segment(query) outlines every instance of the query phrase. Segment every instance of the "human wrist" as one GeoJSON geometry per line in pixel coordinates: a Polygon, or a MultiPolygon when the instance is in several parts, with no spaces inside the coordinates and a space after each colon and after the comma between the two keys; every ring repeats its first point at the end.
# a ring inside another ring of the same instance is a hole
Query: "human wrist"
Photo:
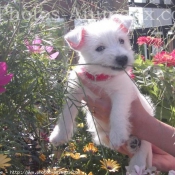
{"type": "Polygon", "coordinates": [[[132,127],[131,133],[136,136],[140,138],[141,137],[142,139],[142,137],[145,133],[145,124],[146,126],[149,119],[150,117],[152,120],[152,115],[151,117],[148,113],[143,107],[140,102],[140,100],[136,99],[138,100],[133,101],[131,107],[131,115],[130,120],[132,127]]]}
{"type": "Polygon", "coordinates": [[[144,119],[142,119],[142,116],[138,117],[139,116],[133,116],[135,117],[131,117],[130,119],[132,127],[131,126],[131,131],[132,135],[139,137],[139,138],[143,136],[142,135],[141,133],[143,132],[143,128],[142,124],[144,123],[144,119]]]}

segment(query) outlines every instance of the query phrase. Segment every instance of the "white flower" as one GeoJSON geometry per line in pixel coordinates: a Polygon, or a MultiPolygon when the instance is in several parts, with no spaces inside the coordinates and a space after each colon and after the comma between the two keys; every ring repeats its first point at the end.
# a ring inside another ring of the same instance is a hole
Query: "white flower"
{"type": "MultiPolygon", "coordinates": [[[[146,174],[145,170],[145,166],[140,167],[136,165],[134,167],[134,171],[133,169],[131,173],[126,172],[128,173],[125,175],[145,175],[146,174]]],[[[128,167],[125,168],[128,169],[128,167]]]]}
{"type": "MultiPolygon", "coordinates": [[[[147,174],[152,175],[156,175],[156,168],[154,167],[148,168],[150,169],[145,169],[145,166],[142,166],[140,167],[136,165],[134,167],[134,171],[133,169],[131,173],[127,172],[126,175],[149,175],[147,174]]],[[[126,170],[128,170],[128,167],[126,167],[126,170]]],[[[175,174],[169,174],[171,175],[175,175],[175,174]]]]}
{"type": "Polygon", "coordinates": [[[158,172],[157,170],[156,172],[156,167],[152,167],[150,168],[145,170],[146,174],[152,175],[156,175],[158,172]]]}
{"type": "Polygon", "coordinates": [[[174,170],[170,170],[168,174],[169,175],[175,175],[175,171],[174,170]]]}

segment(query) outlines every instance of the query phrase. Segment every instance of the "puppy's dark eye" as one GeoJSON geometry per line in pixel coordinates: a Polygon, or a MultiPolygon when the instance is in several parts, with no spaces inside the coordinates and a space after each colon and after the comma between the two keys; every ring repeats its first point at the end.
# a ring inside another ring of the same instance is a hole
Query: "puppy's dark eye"
{"type": "Polygon", "coordinates": [[[120,38],[119,39],[120,44],[124,44],[124,40],[120,38]]]}
{"type": "Polygon", "coordinates": [[[103,51],[105,48],[104,46],[100,46],[96,48],[96,51],[99,52],[103,51]]]}

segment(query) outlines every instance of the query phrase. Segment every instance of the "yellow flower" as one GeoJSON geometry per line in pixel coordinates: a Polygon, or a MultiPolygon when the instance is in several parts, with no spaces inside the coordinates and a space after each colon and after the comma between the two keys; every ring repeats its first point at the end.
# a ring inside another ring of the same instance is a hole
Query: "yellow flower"
{"type": "Polygon", "coordinates": [[[83,151],[86,152],[90,152],[94,153],[98,151],[97,147],[95,147],[93,143],[89,143],[88,145],[84,146],[83,151]]]}
{"type": "Polygon", "coordinates": [[[46,160],[46,156],[44,154],[40,154],[39,158],[44,162],[46,160]]]}
{"type": "Polygon", "coordinates": [[[87,173],[80,171],[82,170],[77,169],[73,175],[93,175],[91,171],[89,174],[85,174],[87,173]]]}
{"type": "Polygon", "coordinates": [[[64,151],[67,152],[73,152],[74,153],[76,149],[76,147],[74,143],[69,143],[69,146],[66,147],[64,151]]]}
{"type": "Polygon", "coordinates": [[[20,153],[15,153],[16,158],[17,157],[21,157],[23,155],[20,153]]]}
{"type": "Polygon", "coordinates": [[[119,171],[117,170],[121,167],[120,166],[117,162],[117,161],[112,160],[108,159],[103,159],[103,161],[99,161],[102,163],[101,168],[109,171],[110,172],[114,172],[119,171]]]}
{"type": "Polygon", "coordinates": [[[73,143],[69,143],[68,149],[70,152],[74,152],[76,148],[75,144],[73,143]]]}
{"type": "Polygon", "coordinates": [[[37,171],[40,172],[44,175],[56,175],[63,174],[67,174],[70,172],[66,169],[64,168],[60,168],[54,167],[52,169],[50,168],[37,171]]]}
{"type": "Polygon", "coordinates": [[[82,128],[84,127],[84,123],[79,123],[77,126],[77,127],[82,128]]]}
{"type": "Polygon", "coordinates": [[[75,154],[70,152],[66,152],[64,155],[69,157],[70,156],[72,158],[77,160],[81,158],[86,158],[88,156],[84,154],[85,155],[80,155],[80,153],[75,153],[75,154]]]}
{"type": "Polygon", "coordinates": [[[5,169],[5,167],[11,166],[12,165],[6,162],[8,162],[12,159],[8,158],[7,159],[7,155],[0,154],[0,168],[5,169]]]}
{"type": "Polygon", "coordinates": [[[26,156],[30,157],[32,156],[28,154],[16,153],[15,154],[16,157],[26,156]]]}
{"type": "Polygon", "coordinates": [[[82,170],[77,169],[75,173],[75,174],[72,175],[88,175],[86,173],[81,171],[82,170]]]}
{"type": "Polygon", "coordinates": [[[93,173],[91,172],[87,175],[93,175],[93,173]]]}

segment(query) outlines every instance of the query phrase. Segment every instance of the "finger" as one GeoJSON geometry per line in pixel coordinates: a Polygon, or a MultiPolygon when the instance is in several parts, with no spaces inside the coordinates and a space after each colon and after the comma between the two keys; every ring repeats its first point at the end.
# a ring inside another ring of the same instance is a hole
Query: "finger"
{"type": "Polygon", "coordinates": [[[99,109],[103,112],[108,112],[108,114],[110,114],[111,108],[111,101],[107,101],[102,99],[96,99],[95,101],[95,105],[97,109],[99,109]]]}
{"type": "Polygon", "coordinates": [[[95,104],[94,100],[91,100],[93,99],[88,96],[84,97],[83,96],[83,100],[87,103],[86,104],[88,107],[88,111],[92,112],[93,110],[93,113],[97,113],[98,110],[99,112],[99,108],[96,107],[96,102],[95,104]]]}
{"type": "Polygon", "coordinates": [[[127,152],[124,150],[126,149],[124,149],[121,147],[117,149],[117,151],[125,155],[127,155],[127,152]]]}
{"type": "Polygon", "coordinates": [[[87,96],[82,98],[84,99],[83,100],[86,102],[87,102],[88,107],[94,106],[95,107],[99,110],[101,110],[105,112],[106,110],[110,111],[111,109],[111,103],[109,102],[111,101],[107,102],[102,99],[96,98],[98,99],[93,100],[91,97],[87,96]]]}
{"type": "Polygon", "coordinates": [[[88,96],[84,96],[86,97],[83,97],[83,99],[86,103],[86,104],[88,107],[89,111],[92,111],[94,107],[95,108],[96,108],[96,104],[93,99],[88,96]]]}
{"type": "MultiPolygon", "coordinates": [[[[98,112],[96,112],[95,110],[95,114],[94,112],[93,116],[101,121],[106,124],[109,123],[109,118],[104,115],[101,115],[101,112],[96,111],[98,112]]],[[[104,128],[104,130],[105,130],[105,129],[104,128]]]]}
{"type": "MultiPolygon", "coordinates": [[[[91,99],[88,95],[87,97],[84,97],[87,103],[87,105],[90,111],[94,111],[94,109],[96,114],[98,112],[100,115],[100,116],[104,116],[102,118],[100,117],[101,119],[105,119],[107,122],[109,119],[111,108],[111,104],[106,102],[107,101],[105,101],[101,99],[96,99],[95,101],[91,99]]],[[[94,116],[97,117],[96,115],[94,116]]]]}
{"type": "Polygon", "coordinates": [[[109,117],[110,111],[103,111],[103,108],[101,111],[101,105],[100,108],[97,108],[96,105],[92,105],[91,103],[90,106],[88,102],[87,107],[88,105],[88,111],[90,111],[91,115],[98,119],[102,122],[107,123],[109,122],[109,117]]]}
{"type": "Polygon", "coordinates": [[[125,144],[119,147],[121,148],[117,149],[120,153],[130,156],[128,157],[132,157],[134,155],[130,153],[127,148],[127,144],[125,144]]]}
{"type": "Polygon", "coordinates": [[[158,154],[162,154],[160,155],[166,154],[167,154],[167,153],[156,146],[152,144],[152,149],[153,153],[158,154]]]}

